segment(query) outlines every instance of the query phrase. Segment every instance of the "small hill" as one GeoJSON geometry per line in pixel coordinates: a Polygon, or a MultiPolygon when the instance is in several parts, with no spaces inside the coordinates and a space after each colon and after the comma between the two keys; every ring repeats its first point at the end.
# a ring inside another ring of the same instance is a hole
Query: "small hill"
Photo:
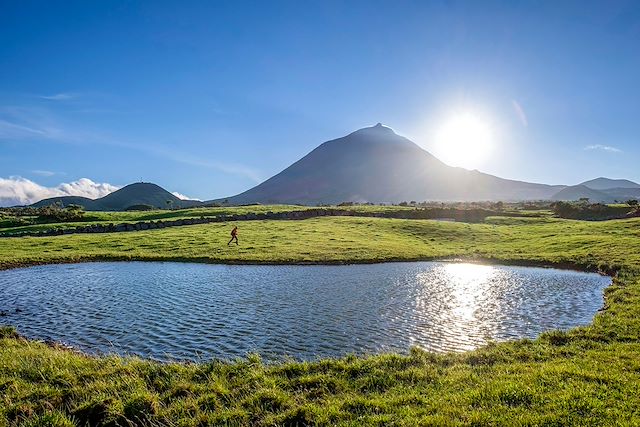
{"type": "Polygon", "coordinates": [[[71,205],[78,205],[82,206],[87,210],[97,210],[94,207],[95,201],[89,198],[78,196],[60,196],[41,200],[37,202],[32,204],[31,206],[36,207],[41,207],[50,205],[55,204],[65,207],[71,205]]]}
{"type": "Polygon", "coordinates": [[[448,166],[408,139],[397,134],[390,128],[380,124],[358,130],[344,137],[325,142],[286,169],[264,182],[245,192],[226,199],[232,204],[264,203],[301,204],[334,204],[346,201],[381,203],[395,203],[414,200],[419,201],[431,200],[442,201],[527,200],[548,199],[564,187],[530,183],[504,179],[484,173],[448,166]]]}
{"type": "Polygon", "coordinates": [[[615,197],[605,192],[592,189],[584,185],[576,185],[564,189],[555,194],[552,198],[552,200],[563,201],[574,201],[585,198],[589,199],[590,202],[612,203],[616,200],[615,197]]]}
{"type": "Polygon", "coordinates": [[[194,205],[186,201],[182,200],[158,185],[151,183],[135,183],[126,186],[99,199],[94,200],[101,209],[109,211],[116,210],[123,210],[133,205],[149,205],[158,208],[165,209],[169,207],[184,207],[194,205]]]}
{"type": "Polygon", "coordinates": [[[594,190],[600,190],[623,189],[640,189],[640,184],[634,182],[629,180],[623,179],[612,179],[604,177],[602,177],[587,181],[579,184],[594,190]]]}
{"type": "Polygon", "coordinates": [[[632,199],[640,199],[640,188],[615,188],[613,189],[606,190],[606,193],[614,198],[619,201],[622,202],[632,199]]]}
{"type": "Polygon", "coordinates": [[[73,196],[68,196],[45,199],[31,205],[37,207],[50,205],[56,203],[65,206],[72,204],[76,204],[82,206],[87,210],[92,211],[122,211],[134,205],[148,205],[158,209],[191,207],[201,205],[201,202],[193,200],[182,200],[158,185],[151,183],[143,183],[141,182],[128,185],[101,198],[95,199],[73,196]]]}

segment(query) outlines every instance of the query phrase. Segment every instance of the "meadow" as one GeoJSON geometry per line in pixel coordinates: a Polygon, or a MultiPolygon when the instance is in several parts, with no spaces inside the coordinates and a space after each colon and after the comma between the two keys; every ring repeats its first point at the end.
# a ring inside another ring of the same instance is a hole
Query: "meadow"
{"type": "Polygon", "coordinates": [[[193,426],[210,425],[302,426],[307,425],[547,425],[640,425],[640,246],[640,219],[594,222],[563,220],[544,215],[537,217],[493,217],[480,224],[356,217],[326,217],[303,220],[271,220],[218,223],[133,232],[0,239],[0,269],[40,264],[105,260],[164,260],[221,263],[346,263],[441,259],[459,259],[489,262],[570,267],[614,275],[614,283],[606,291],[606,307],[589,326],[565,332],[551,331],[536,339],[494,344],[467,353],[436,355],[412,348],[408,355],[392,354],[301,362],[266,364],[255,354],[236,361],[214,361],[196,364],[154,362],[131,357],[106,356],[93,357],[21,338],[12,328],[2,328],[0,343],[0,426],[145,425],[193,426]],[[240,246],[227,246],[231,225],[239,226],[240,246]]]}

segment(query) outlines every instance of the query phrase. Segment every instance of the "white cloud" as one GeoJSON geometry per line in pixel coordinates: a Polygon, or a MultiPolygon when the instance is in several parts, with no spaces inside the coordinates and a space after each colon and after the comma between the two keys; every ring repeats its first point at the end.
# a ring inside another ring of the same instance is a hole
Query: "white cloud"
{"type": "Polygon", "coordinates": [[[97,183],[87,178],[82,178],[76,181],[66,183],[62,183],[54,187],[44,187],[28,179],[17,176],[13,176],[8,178],[0,178],[0,206],[5,206],[24,205],[31,204],[46,198],[62,196],[78,196],[87,197],[93,199],[102,197],[120,188],[108,183],[97,183]]]}
{"type": "Polygon", "coordinates": [[[243,164],[204,160],[195,156],[176,152],[166,148],[160,147],[151,147],[147,148],[137,147],[132,148],[153,153],[153,154],[167,158],[177,162],[189,165],[207,168],[243,177],[259,184],[264,179],[260,173],[255,169],[243,164]]]}
{"type": "Polygon", "coordinates": [[[195,200],[202,201],[199,199],[187,196],[178,192],[172,192],[172,194],[180,199],[185,200],[195,200]]]}
{"type": "Polygon", "coordinates": [[[56,172],[45,170],[31,170],[30,172],[37,175],[48,177],[55,175],[56,175],[56,172]]]}
{"type": "MultiPolygon", "coordinates": [[[[0,142],[5,141],[13,142],[18,140],[37,141],[51,141],[57,143],[80,145],[91,145],[98,144],[107,146],[127,148],[160,156],[175,162],[206,168],[242,177],[256,183],[262,182],[264,178],[258,169],[239,163],[221,162],[213,160],[203,160],[201,156],[177,152],[173,149],[150,144],[143,141],[131,141],[123,140],[79,127],[76,122],[67,122],[49,108],[28,106],[0,106],[0,142]]],[[[78,94],[57,94],[50,97],[59,99],[72,96],[77,98],[78,94]]]]}
{"type": "Polygon", "coordinates": [[[70,138],[65,131],[61,129],[59,120],[46,109],[37,107],[0,106],[0,140],[51,140],[64,141],[70,138]]]}
{"type": "Polygon", "coordinates": [[[517,116],[521,123],[524,127],[528,127],[528,120],[523,108],[522,107],[516,100],[512,100],[512,105],[517,116]]]}
{"type": "Polygon", "coordinates": [[[623,151],[615,147],[598,144],[594,144],[596,145],[590,145],[585,147],[584,149],[587,150],[600,150],[617,153],[621,153],[623,151]]]}
{"type": "Polygon", "coordinates": [[[46,136],[46,131],[23,125],[10,122],[9,121],[0,119],[0,139],[16,139],[25,137],[42,136],[46,136]]]}
{"type": "Polygon", "coordinates": [[[41,99],[57,101],[63,101],[73,99],[78,97],[79,95],[75,93],[60,93],[52,95],[44,96],[46,95],[40,96],[41,99]]]}

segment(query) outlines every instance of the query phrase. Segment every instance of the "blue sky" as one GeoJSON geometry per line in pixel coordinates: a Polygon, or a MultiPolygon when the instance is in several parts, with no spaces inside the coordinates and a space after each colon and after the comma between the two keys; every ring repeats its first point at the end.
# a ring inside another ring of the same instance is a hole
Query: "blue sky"
{"type": "Polygon", "coordinates": [[[0,180],[6,187],[32,182],[49,189],[85,178],[110,188],[141,180],[158,183],[169,190],[202,199],[233,195],[282,170],[322,142],[381,121],[438,156],[434,135],[443,122],[460,111],[473,111],[492,124],[494,142],[489,157],[468,166],[507,178],[569,185],[600,176],[640,180],[640,1],[575,2],[332,1],[180,2],[38,2],[0,1],[0,180]]]}

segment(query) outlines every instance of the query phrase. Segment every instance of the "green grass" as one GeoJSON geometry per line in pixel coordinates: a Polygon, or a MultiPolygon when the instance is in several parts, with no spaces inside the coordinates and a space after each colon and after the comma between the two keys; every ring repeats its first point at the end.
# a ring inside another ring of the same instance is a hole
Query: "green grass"
{"type": "MultiPolygon", "coordinates": [[[[223,215],[241,215],[250,213],[285,212],[299,211],[310,209],[309,207],[294,205],[257,205],[253,206],[223,207],[194,208],[190,209],[123,212],[101,212],[91,211],[84,214],[82,221],[64,222],[54,222],[40,219],[34,216],[8,216],[0,220],[0,235],[11,235],[24,232],[36,232],[54,229],[58,230],[71,229],[76,227],[97,224],[122,223],[131,223],[141,221],[169,220],[208,217],[217,217],[223,215]],[[15,225],[15,222],[20,222],[20,225],[15,225]]],[[[340,207],[335,206],[327,207],[333,210],[342,210],[365,214],[385,213],[387,214],[400,213],[404,211],[414,211],[416,207],[406,206],[356,205],[340,207]]],[[[506,215],[537,217],[550,217],[554,215],[552,211],[542,209],[536,210],[526,210],[506,208],[502,212],[506,215]]]]}
{"type": "Polygon", "coordinates": [[[640,219],[591,223],[544,218],[489,218],[485,225],[428,221],[348,217],[322,218],[299,221],[239,221],[240,247],[226,247],[231,224],[211,224],[126,233],[69,235],[53,237],[0,239],[0,268],[44,263],[101,260],[166,260],[249,263],[340,263],[443,258],[488,259],[504,262],[571,266],[618,273],[606,293],[606,310],[596,316],[591,325],[567,332],[549,331],[536,340],[495,344],[464,354],[434,355],[415,349],[406,357],[395,354],[267,365],[254,355],[238,361],[194,364],[162,364],[134,358],[84,356],[15,337],[10,329],[1,330],[0,349],[0,425],[169,425],[173,426],[228,425],[286,426],[299,425],[549,425],[640,425],[640,219]]]}
{"type": "Polygon", "coordinates": [[[10,226],[10,220],[0,221],[0,234],[9,234],[28,231],[39,231],[53,229],[65,229],[94,224],[123,223],[129,223],[141,221],[150,221],[208,217],[214,217],[222,215],[240,215],[250,213],[283,212],[309,209],[305,207],[290,205],[260,205],[256,206],[199,208],[172,210],[163,210],[120,212],[98,212],[94,211],[86,212],[82,221],[66,222],[51,222],[41,221],[36,217],[20,217],[25,221],[31,221],[30,225],[10,226]]]}

